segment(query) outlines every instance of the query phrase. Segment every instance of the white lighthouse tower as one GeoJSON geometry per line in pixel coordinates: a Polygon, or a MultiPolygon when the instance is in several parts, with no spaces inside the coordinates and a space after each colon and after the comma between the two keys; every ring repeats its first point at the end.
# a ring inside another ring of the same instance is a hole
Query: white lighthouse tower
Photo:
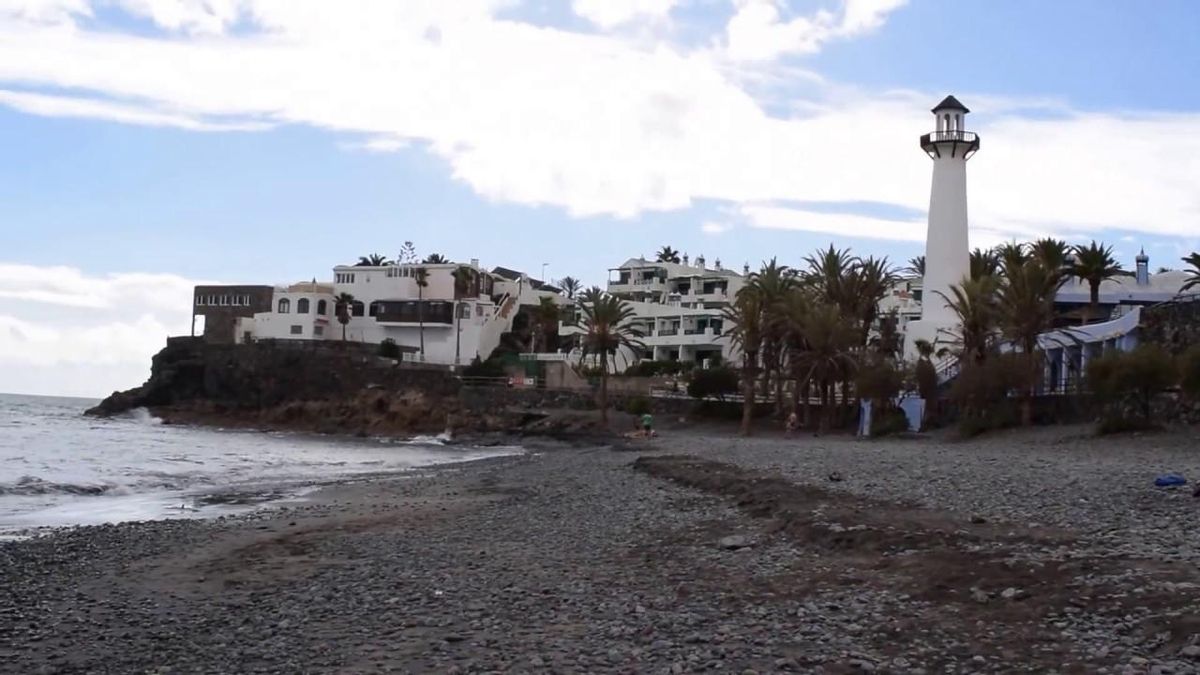
{"type": "Polygon", "coordinates": [[[933,171],[926,244],[921,319],[908,324],[905,337],[905,353],[911,358],[916,356],[915,342],[919,339],[946,342],[944,331],[957,330],[958,319],[942,296],[951,297],[950,286],[961,282],[969,273],[968,220],[966,186],[966,161],[979,149],[979,135],[965,130],[964,119],[969,110],[951,94],[931,110],[935,117],[935,131],[920,137],[921,147],[933,161],[933,171]]]}

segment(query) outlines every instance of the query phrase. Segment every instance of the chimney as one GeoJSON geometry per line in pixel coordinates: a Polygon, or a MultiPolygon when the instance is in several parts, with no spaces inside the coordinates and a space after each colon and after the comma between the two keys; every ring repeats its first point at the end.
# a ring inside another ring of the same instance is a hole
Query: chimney
{"type": "Polygon", "coordinates": [[[479,259],[477,258],[470,258],[470,263],[472,267],[478,269],[479,267],[479,259]]]}
{"type": "Polygon", "coordinates": [[[748,277],[750,274],[750,267],[748,263],[749,262],[745,262],[743,268],[743,275],[748,277]]]}
{"type": "Polygon", "coordinates": [[[689,265],[689,257],[687,253],[685,252],[682,257],[682,263],[685,267],[689,265]]]}
{"type": "Polygon", "coordinates": [[[695,266],[701,269],[705,269],[706,260],[702,254],[696,257],[695,266]]]}
{"type": "Polygon", "coordinates": [[[1150,284],[1149,275],[1149,258],[1145,253],[1144,248],[1142,248],[1139,254],[1136,258],[1136,282],[1138,286],[1147,286],[1150,284]]]}

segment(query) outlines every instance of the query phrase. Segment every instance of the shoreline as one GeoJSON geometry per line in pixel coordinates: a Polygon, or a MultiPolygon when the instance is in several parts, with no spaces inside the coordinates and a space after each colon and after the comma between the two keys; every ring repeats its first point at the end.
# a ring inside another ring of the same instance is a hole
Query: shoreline
{"type": "Polygon", "coordinates": [[[1132,453],[1127,443],[1041,430],[973,441],[859,441],[849,438],[750,438],[676,431],[632,446],[637,452],[569,446],[330,486],[312,504],[211,521],[164,521],[84,528],[0,546],[0,572],[12,592],[0,601],[0,631],[15,637],[0,647],[0,657],[20,672],[142,671],[155,667],[176,672],[824,672],[1114,672],[1194,672],[1200,658],[1200,611],[1191,589],[1200,588],[1200,544],[1187,535],[1198,506],[1189,493],[1152,488],[1153,473],[1166,466],[1200,478],[1200,463],[1187,436],[1159,437],[1132,453]]]}

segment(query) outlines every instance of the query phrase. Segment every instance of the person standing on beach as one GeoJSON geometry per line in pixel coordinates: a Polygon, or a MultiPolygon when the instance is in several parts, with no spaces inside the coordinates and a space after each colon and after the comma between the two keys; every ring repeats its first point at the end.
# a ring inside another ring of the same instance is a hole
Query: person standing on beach
{"type": "Polygon", "coordinates": [[[648,437],[654,436],[653,423],[653,416],[648,412],[641,415],[641,421],[642,431],[645,436],[648,437]]]}

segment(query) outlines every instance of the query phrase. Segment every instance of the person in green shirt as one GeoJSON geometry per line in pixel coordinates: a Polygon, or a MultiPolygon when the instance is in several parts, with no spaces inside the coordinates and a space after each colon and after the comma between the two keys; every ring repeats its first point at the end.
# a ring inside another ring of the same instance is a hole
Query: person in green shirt
{"type": "Polygon", "coordinates": [[[645,436],[649,437],[654,435],[653,424],[653,417],[650,413],[644,413],[641,417],[642,430],[645,436]]]}

